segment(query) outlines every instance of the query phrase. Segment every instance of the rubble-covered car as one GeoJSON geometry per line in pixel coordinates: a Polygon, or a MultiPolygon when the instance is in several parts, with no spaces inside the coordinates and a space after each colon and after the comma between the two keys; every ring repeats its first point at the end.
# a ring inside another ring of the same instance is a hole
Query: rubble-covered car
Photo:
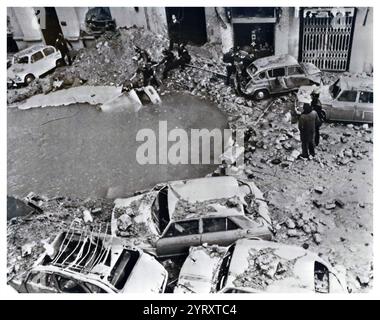
{"type": "Polygon", "coordinates": [[[47,46],[41,44],[30,47],[15,54],[12,59],[11,65],[7,70],[7,84],[8,88],[15,87],[21,84],[24,84],[28,85],[29,83],[62,64],[62,56],[60,52],[52,46],[47,46]]]}
{"type": "Polygon", "coordinates": [[[51,245],[47,247],[45,252],[26,275],[21,283],[11,279],[10,284],[18,291],[24,293],[146,293],[163,293],[167,285],[168,274],[162,265],[152,256],[137,248],[126,246],[121,239],[113,237],[104,233],[91,232],[87,230],[70,229],[69,231],[60,233],[51,245]]]}
{"type": "Polygon", "coordinates": [[[218,215],[214,216],[212,214],[204,217],[174,221],[171,222],[156,243],[156,255],[161,258],[170,257],[187,254],[190,247],[205,244],[214,244],[227,246],[242,238],[249,238],[253,237],[268,240],[272,240],[272,233],[268,224],[264,219],[257,219],[254,221],[243,215],[222,216],[218,215]]]}
{"type": "Polygon", "coordinates": [[[321,72],[316,66],[311,63],[298,63],[294,56],[286,55],[278,55],[261,58],[256,60],[249,65],[246,71],[248,78],[246,81],[235,81],[238,91],[247,96],[252,97],[257,100],[263,100],[273,94],[290,92],[291,91],[296,90],[301,86],[316,84],[321,83],[321,72]]]}
{"type": "Polygon", "coordinates": [[[319,104],[321,105],[324,118],[329,121],[361,122],[366,123],[373,123],[373,77],[351,76],[342,76],[332,84],[329,86],[322,86],[318,88],[314,86],[309,86],[301,87],[297,94],[297,103],[296,110],[299,115],[302,111],[303,103],[311,103],[311,92],[319,93],[319,104]]]}
{"type": "Polygon", "coordinates": [[[111,17],[110,9],[106,7],[95,7],[89,9],[86,14],[85,18],[86,26],[88,33],[93,34],[100,34],[106,31],[114,31],[116,28],[116,24],[115,20],[111,17]]]}
{"type": "Polygon", "coordinates": [[[256,239],[241,239],[229,247],[209,246],[191,247],[189,255],[182,266],[177,284],[174,290],[175,293],[269,293],[292,292],[329,293],[348,293],[346,281],[345,268],[341,266],[333,267],[317,255],[300,247],[256,239]]]}
{"type": "Polygon", "coordinates": [[[252,220],[271,228],[271,221],[267,205],[261,192],[253,182],[241,180],[228,176],[222,177],[210,177],[195,179],[175,181],[157,185],[150,191],[127,199],[116,199],[111,222],[111,231],[114,236],[124,237],[131,240],[133,244],[148,248],[154,247],[155,243],[171,221],[177,221],[186,219],[213,216],[221,216],[246,215],[252,220]]]}

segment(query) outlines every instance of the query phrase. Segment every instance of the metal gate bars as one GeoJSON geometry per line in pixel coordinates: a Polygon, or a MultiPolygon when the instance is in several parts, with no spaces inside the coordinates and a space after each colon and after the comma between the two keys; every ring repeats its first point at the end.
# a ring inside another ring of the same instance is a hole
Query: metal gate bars
{"type": "Polygon", "coordinates": [[[317,8],[304,8],[302,13],[301,26],[301,58],[302,62],[310,62],[316,65],[319,69],[327,71],[348,71],[349,65],[353,33],[354,29],[355,13],[355,8],[317,8]]]}

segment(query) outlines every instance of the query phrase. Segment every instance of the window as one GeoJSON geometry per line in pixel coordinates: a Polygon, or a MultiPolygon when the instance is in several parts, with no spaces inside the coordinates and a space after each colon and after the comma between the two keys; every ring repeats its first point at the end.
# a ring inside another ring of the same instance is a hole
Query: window
{"type": "Polygon", "coordinates": [[[39,51],[35,53],[31,56],[31,63],[34,63],[42,59],[43,59],[44,56],[43,55],[41,51],[39,51]]]}
{"type": "Polygon", "coordinates": [[[24,57],[20,57],[16,59],[15,63],[18,64],[28,64],[29,62],[29,57],[27,56],[22,56],[24,57]]]}
{"type": "Polygon", "coordinates": [[[229,268],[233,253],[235,249],[235,245],[232,245],[228,250],[226,254],[223,259],[219,269],[219,272],[217,277],[216,290],[219,291],[224,287],[227,281],[228,274],[229,272],[229,268]]]}
{"type": "Polygon", "coordinates": [[[152,218],[154,222],[158,229],[159,233],[162,233],[168,224],[170,220],[170,218],[168,208],[168,187],[163,187],[159,192],[152,206],[152,218]]]}
{"type": "Polygon", "coordinates": [[[173,223],[170,226],[165,235],[165,237],[175,237],[191,235],[195,234],[199,234],[199,220],[191,220],[189,221],[185,221],[173,223]]]}
{"type": "Polygon", "coordinates": [[[55,285],[54,279],[52,274],[50,274],[43,272],[34,272],[30,274],[26,283],[26,291],[30,293],[56,292],[57,293],[58,291],[55,285]]]}
{"type": "Polygon", "coordinates": [[[273,69],[268,71],[269,77],[272,78],[280,77],[285,76],[285,68],[276,68],[278,69],[273,69]]]}
{"type": "Polygon", "coordinates": [[[329,89],[331,94],[334,99],[338,96],[341,90],[339,86],[339,80],[338,80],[333,84],[331,85],[329,89]]]}
{"type": "Polygon", "coordinates": [[[43,54],[44,52],[45,56],[47,56],[54,53],[55,52],[54,48],[50,47],[46,47],[48,48],[43,49],[43,54]]]}
{"type": "Polygon", "coordinates": [[[373,103],[373,92],[371,92],[361,91],[359,95],[359,102],[362,103],[373,103]]]}
{"type": "Polygon", "coordinates": [[[65,276],[58,275],[57,277],[57,281],[60,291],[64,293],[86,293],[89,291],[87,290],[86,290],[84,286],[75,280],[69,278],[63,277],[65,276]]]}
{"type": "Polygon", "coordinates": [[[139,253],[137,251],[133,251],[124,249],[119,257],[117,262],[113,268],[109,279],[110,283],[115,286],[116,289],[121,290],[125,285],[133,269],[134,268],[139,257],[139,253]]]}
{"type": "Polygon", "coordinates": [[[211,218],[203,219],[203,233],[216,232],[220,232],[225,231],[234,230],[239,228],[235,223],[228,218],[224,217],[219,217],[221,218],[211,218]]]}
{"type": "Polygon", "coordinates": [[[288,68],[288,74],[289,76],[294,75],[300,75],[304,74],[303,69],[298,66],[291,66],[289,67],[288,68]]]}
{"type": "Polygon", "coordinates": [[[256,77],[257,80],[261,80],[266,78],[266,73],[264,72],[260,72],[262,73],[259,73],[256,77]]]}
{"type": "Polygon", "coordinates": [[[343,91],[341,95],[339,96],[338,101],[349,102],[354,102],[356,101],[357,91],[343,91]]]}

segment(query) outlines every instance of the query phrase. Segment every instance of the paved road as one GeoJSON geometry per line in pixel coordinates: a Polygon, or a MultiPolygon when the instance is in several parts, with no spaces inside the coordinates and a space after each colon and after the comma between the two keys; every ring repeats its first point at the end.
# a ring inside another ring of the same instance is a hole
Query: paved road
{"type": "Polygon", "coordinates": [[[183,128],[189,131],[192,128],[227,128],[227,121],[224,115],[211,103],[189,95],[164,96],[162,106],[148,106],[136,113],[121,112],[103,113],[92,106],[84,105],[77,105],[66,107],[52,107],[26,110],[8,109],[8,195],[24,196],[31,191],[49,196],[62,195],[84,198],[91,197],[119,197],[137,190],[148,188],[161,181],[200,177],[205,175],[214,169],[216,165],[139,165],[136,160],[136,150],[141,143],[135,140],[137,131],[142,128],[153,128],[158,138],[158,120],[168,120],[168,130],[175,128],[183,128]]]}

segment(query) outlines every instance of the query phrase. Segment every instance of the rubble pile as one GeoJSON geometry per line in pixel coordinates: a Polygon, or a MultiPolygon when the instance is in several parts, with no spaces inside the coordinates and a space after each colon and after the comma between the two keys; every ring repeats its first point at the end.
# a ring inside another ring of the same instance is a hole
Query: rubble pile
{"type": "Polygon", "coordinates": [[[109,222],[111,217],[110,214],[113,205],[112,201],[101,199],[73,199],[66,197],[47,198],[42,196],[38,196],[31,193],[23,200],[27,203],[33,203],[38,209],[32,214],[25,216],[11,218],[7,223],[7,278],[10,280],[15,277],[22,277],[23,273],[27,271],[44,251],[47,245],[52,242],[58,233],[64,230],[68,230],[74,220],[85,226],[98,230],[100,225],[106,226],[109,222]],[[93,221],[85,221],[84,212],[89,212],[93,221]]]}
{"type": "Polygon", "coordinates": [[[241,211],[240,203],[240,199],[236,196],[228,198],[215,199],[199,202],[201,201],[191,202],[187,201],[184,199],[180,199],[176,204],[174,212],[172,219],[177,220],[188,218],[192,218],[199,217],[207,215],[212,215],[212,213],[218,212],[216,206],[220,207],[221,206],[229,208],[233,208],[237,210],[237,211],[241,211]]]}
{"type": "Polygon", "coordinates": [[[287,260],[282,258],[275,254],[275,249],[269,248],[259,250],[251,249],[249,250],[248,267],[242,274],[237,275],[235,280],[233,282],[236,287],[247,287],[258,290],[263,291],[275,281],[284,279],[293,275],[293,269],[296,259],[292,260],[287,260]]]}

